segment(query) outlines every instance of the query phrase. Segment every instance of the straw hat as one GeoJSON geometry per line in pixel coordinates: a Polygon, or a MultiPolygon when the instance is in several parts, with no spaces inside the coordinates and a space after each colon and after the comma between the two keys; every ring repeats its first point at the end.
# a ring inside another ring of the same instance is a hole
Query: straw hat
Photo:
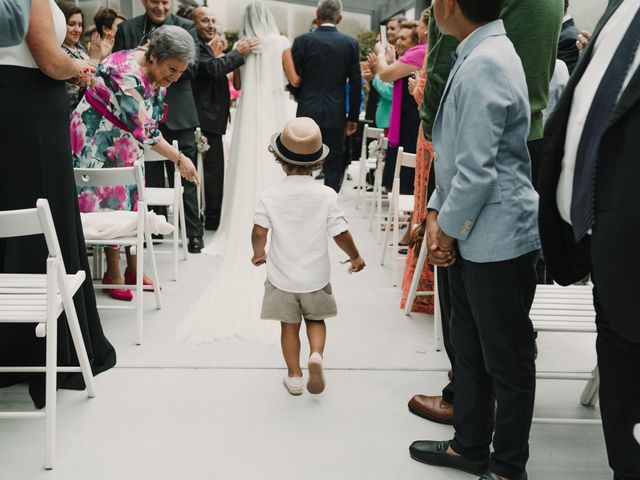
{"type": "Polygon", "coordinates": [[[312,118],[304,117],[299,117],[288,121],[281,132],[274,134],[271,138],[270,146],[274,153],[280,158],[287,163],[298,166],[312,166],[324,160],[329,153],[329,148],[322,143],[322,135],[319,127],[312,118]]]}

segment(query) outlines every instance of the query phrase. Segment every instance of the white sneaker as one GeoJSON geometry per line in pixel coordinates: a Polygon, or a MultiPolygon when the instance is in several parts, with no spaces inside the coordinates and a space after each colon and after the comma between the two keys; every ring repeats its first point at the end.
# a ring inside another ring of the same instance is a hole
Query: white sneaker
{"type": "Polygon", "coordinates": [[[307,390],[313,394],[319,394],[323,392],[325,388],[325,378],[323,370],[323,360],[320,354],[314,351],[309,358],[308,363],[309,378],[307,384],[307,390]]]}
{"type": "Polygon", "coordinates": [[[291,395],[301,395],[303,391],[303,377],[289,377],[288,372],[284,377],[283,382],[286,387],[288,391],[291,395]]]}

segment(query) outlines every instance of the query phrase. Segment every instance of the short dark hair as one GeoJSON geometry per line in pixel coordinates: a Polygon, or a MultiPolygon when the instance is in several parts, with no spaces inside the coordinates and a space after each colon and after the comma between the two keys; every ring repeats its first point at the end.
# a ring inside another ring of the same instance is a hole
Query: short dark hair
{"type": "Polygon", "coordinates": [[[107,8],[103,7],[98,10],[94,17],[94,23],[97,31],[101,37],[104,36],[104,28],[111,28],[116,18],[119,18],[126,21],[126,17],[121,13],[111,8],[107,8]]]}
{"type": "Polygon", "coordinates": [[[564,0],[564,12],[566,13],[569,7],[569,0],[564,0]]]}
{"type": "Polygon", "coordinates": [[[458,0],[459,5],[465,17],[470,21],[477,24],[487,23],[499,19],[504,1],[505,0],[458,0]]]}
{"type": "Polygon", "coordinates": [[[81,9],[73,3],[67,2],[59,2],[57,5],[63,13],[65,17],[65,21],[68,21],[71,16],[75,14],[80,14],[83,18],[84,23],[84,17],[81,9]]]}
{"type": "Polygon", "coordinates": [[[273,155],[276,162],[280,164],[285,166],[289,172],[293,172],[297,174],[310,174],[314,171],[320,169],[324,165],[324,160],[320,162],[307,166],[299,165],[295,165],[288,162],[279,156],[273,147],[269,146],[268,148],[269,152],[273,155]]]}

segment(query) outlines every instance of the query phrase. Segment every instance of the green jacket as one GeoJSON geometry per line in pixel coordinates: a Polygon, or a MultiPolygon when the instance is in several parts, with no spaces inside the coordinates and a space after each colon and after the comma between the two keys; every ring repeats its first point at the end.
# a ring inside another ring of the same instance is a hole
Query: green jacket
{"type": "MultiPolygon", "coordinates": [[[[550,81],[554,71],[558,42],[564,11],[564,0],[505,0],[501,15],[507,33],[522,61],[527,82],[532,119],[528,141],[538,140],[543,137],[543,125],[542,110],[546,109],[550,81]]],[[[452,55],[459,42],[454,38],[440,33],[432,14],[429,25],[429,50],[426,69],[427,79],[423,103],[420,108],[420,116],[422,120],[424,134],[430,137],[434,121],[452,65],[452,55]]]]}

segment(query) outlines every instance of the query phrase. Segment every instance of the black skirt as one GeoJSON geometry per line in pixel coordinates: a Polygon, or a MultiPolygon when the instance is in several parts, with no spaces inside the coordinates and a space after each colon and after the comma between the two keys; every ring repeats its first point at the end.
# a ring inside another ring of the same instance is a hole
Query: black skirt
{"type": "MultiPolygon", "coordinates": [[[[46,198],[49,202],[66,270],[71,273],[84,269],[88,278],[76,294],[74,300],[85,344],[94,375],[113,367],[116,362],[115,350],[104,335],[96,305],[77,202],[69,135],[69,103],[63,82],[53,80],[36,69],[0,65],[0,143],[3,151],[0,166],[0,210],[34,208],[37,198],[46,198]]],[[[45,339],[35,337],[35,324],[0,324],[0,366],[45,365],[45,339]]],[[[0,273],[44,273],[46,269],[47,248],[43,235],[0,240],[0,273]]],[[[0,374],[0,386],[5,386],[30,381],[29,391],[36,407],[40,408],[45,405],[44,374],[0,374]]],[[[79,365],[64,315],[59,318],[58,361],[59,366],[79,365]]],[[[80,373],[58,375],[58,388],[84,389],[84,382],[80,373]]]]}

